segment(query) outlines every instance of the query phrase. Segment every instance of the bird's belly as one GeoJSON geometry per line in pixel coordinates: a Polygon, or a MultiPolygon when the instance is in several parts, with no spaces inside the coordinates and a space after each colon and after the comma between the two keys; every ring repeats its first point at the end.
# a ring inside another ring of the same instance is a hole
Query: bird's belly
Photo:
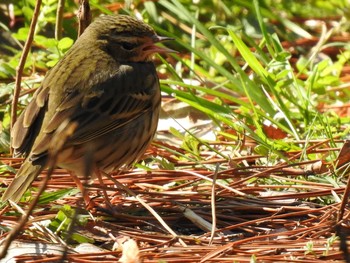
{"type": "Polygon", "coordinates": [[[142,121],[132,122],[126,126],[96,138],[87,143],[72,146],[63,150],[58,156],[57,165],[62,168],[64,168],[82,176],[88,172],[88,175],[92,175],[95,168],[103,171],[107,173],[125,166],[129,166],[140,158],[151,142],[156,131],[158,119],[158,114],[154,112],[152,113],[146,119],[144,115],[142,121]]]}

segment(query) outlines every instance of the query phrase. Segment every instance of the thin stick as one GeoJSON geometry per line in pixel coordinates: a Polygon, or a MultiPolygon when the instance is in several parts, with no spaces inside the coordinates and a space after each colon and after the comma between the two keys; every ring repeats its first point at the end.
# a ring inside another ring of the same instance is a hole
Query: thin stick
{"type": "Polygon", "coordinates": [[[62,28],[63,16],[64,10],[65,0],[59,0],[58,3],[56,15],[55,35],[55,37],[58,41],[59,40],[62,38],[62,28]]]}
{"type": "Polygon", "coordinates": [[[183,247],[187,247],[186,243],[171,229],[161,217],[157,214],[155,210],[146,203],[140,196],[141,195],[137,195],[132,191],[128,188],[122,184],[117,180],[108,174],[106,173],[103,174],[109,179],[112,180],[119,189],[123,190],[132,196],[144,206],[158,221],[174,238],[176,238],[183,247]]]}
{"type": "Polygon", "coordinates": [[[47,174],[44,178],[36,195],[33,201],[31,202],[27,211],[22,217],[17,224],[7,236],[4,242],[1,247],[2,249],[0,252],[0,259],[6,257],[7,251],[10,246],[12,242],[19,234],[24,226],[27,222],[40,198],[41,194],[45,191],[47,184],[50,179],[55,167],[58,154],[64,145],[68,138],[72,135],[76,128],[77,124],[73,122],[68,124],[64,123],[61,125],[57,131],[63,131],[58,133],[59,135],[54,136],[51,142],[49,149],[49,159],[47,164],[48,168],[47,174]]]}
{"type": "Polygon", "coordinates": [[[36,3],[32,20],[30,26],[28,37],[25,43],[18,67],[16,69],[16,76],[15,87],[12,104],[11,115],[11,126],[12,128],[17,119],[17,105],[20,92],[21,88],[21,82],[24,66],[32,43],[39,14],[42,1],[43,0],[37,0],[36,3]]]}
{"type": "Polygon", "coordinates": [[[46,188],[48,182],[53,172],[54,167],[50,166],[48,170],[47,174],[42,182],[37,194],[32,202],[31,202],[27,211],[21,218],[17,225],[15,226],[7,236],[4,242],[1,247],[0,255],[0,259],[4,258],[6,256],[8,248],[9,248],[12,242],[19,234],[31,215],[35,207],[38,202],[41,195],[44,191],[46,188]]]}
{"type": "MultiPolygon", "coordinates": [[[[340,222],[343,218],[344,213],[346,205],[348,204],[348,201],[350,193],[350,177],[349,175],[348,179],[344,193],[342,199],[341,203],[337,217],[337,223],[339,224],[340,222]]],[[[349,167],[349,165],[348,164],[344,166],[348,166],[346,168],[346,171],[349,167]]],[[[345,175],[345,172],[344,173],[345,175]]]]}
{"type": "Polygon", "coordinates": [[[78,36],[79,36],[83,33],[86,28],[91,22],[91,14],[90,9],[89,0],[81,0],[79,1],[80,5],[77,16],[78,16],[79,23],[78,36]]]}
{"type": "Polygon", "coordinates": [[[215,235],[217,222],[216,217],[216,204],[215,191],[216,181],[219,169],[219,164],[217,164],[213,176],[212,186],[211,191],[211,203],[212,221],[212,225],[211,234],[210,238],[209,245],[211,245],[213,241],[215,235]]]}

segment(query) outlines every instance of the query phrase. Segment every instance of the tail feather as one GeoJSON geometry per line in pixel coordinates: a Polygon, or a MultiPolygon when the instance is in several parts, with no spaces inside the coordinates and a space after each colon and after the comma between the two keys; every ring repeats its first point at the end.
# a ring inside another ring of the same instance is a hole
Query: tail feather
{"type": "Polygon", "coordinates": [[[25,192],[30,186],[35,179],[40,173],[43,169],[44,167],[41,165],[33,165],[27,158],[18,171],[15,178],[14,179],[8,187],[0,200],[4,202],[10,199],[15,202],[18,202],[25,192]]]}

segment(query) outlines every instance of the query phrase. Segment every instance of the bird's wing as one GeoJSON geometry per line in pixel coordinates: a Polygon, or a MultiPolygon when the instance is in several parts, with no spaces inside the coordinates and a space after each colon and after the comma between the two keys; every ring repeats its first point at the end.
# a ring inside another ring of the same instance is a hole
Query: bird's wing
{"type": "Polygon", "coordinates": [[[34,141],[38,135],[43,120],[46,109],[49,90],[41,87],[34,93],[32,100],[28,105],[24,112],[20,115],[12,129],[11,134],[12,139],[11,142],[12,146],[15,150],[15,155],[28,155],[32,147],[34,141]]]}
{"type": "Polygon", "coordinates": [[[99,83],[88,89],[76,90],[68,94],[57,107],[55,112],[51,118],[43,128],[39,136],[40,139],[36,140],[32,150],[32,157],[40,156],[47,151],[51,140],[55,132],[64,121],[75,122],[77,126],[74,133],[67,140],[65,147],[86,143],[113,130],[123,132],[123,127],[130,122],[135,122],[143,114],[152,110],[156,106],[155,103],[160,103],[158,100],[154,101],[152,96],[159,96],[159,85],[157,76],[154,67],[152,63],[135,63],[126,65],[120,66],[119,70],[109,75],[109,78],[99,83]]]}

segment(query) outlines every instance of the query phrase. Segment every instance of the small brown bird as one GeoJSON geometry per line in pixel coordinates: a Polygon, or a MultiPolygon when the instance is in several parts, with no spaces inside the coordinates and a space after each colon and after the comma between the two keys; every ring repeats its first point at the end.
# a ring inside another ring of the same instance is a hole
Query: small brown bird
{"type": "Polygon", "coordinates": [[[72,134],[66,138],[57,157],[57,166],[68,170],[74,174],[80,176],[84,175],[86,164],[85,154],[90,151],[93,169],[108,172],[127,166],[138,160],[150,143],[156,131],[159,115],[161,99],[159,83],[155,67],[151,60],[152,54],[172,52],[172,50],[154,45],[171,38],[158,36],[150,26],[140,21],[125,15],[111,16],[106,15],[95,20],[85,31],[63,58],[47,74],[40,87],[35,93],[32,100],[18,119],[12,130],[12,146],[15,150],[15,155],[25,155],[26,159],[12,182],[6,190],[2,197],[2,202],[10,199],[17,202],[35,179],[48,164],[50,147],[56,147],[51,143],[64,136],[63,131],[72,123],[76,124],[72,134]]]}

